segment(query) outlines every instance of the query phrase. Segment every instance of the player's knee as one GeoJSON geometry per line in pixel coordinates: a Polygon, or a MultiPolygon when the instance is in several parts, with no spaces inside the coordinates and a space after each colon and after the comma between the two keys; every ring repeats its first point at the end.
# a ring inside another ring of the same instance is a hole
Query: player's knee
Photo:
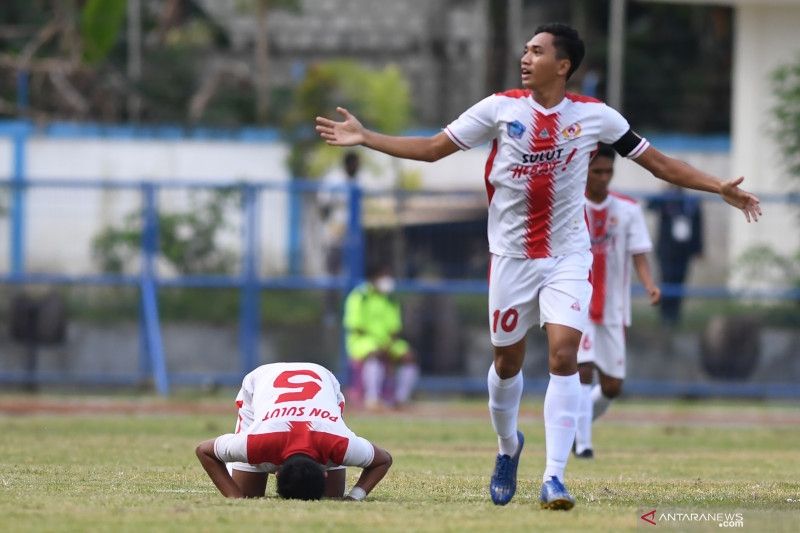
{"type": "Polygon", "coordinates": [[[521,363],[510,357],[502,357],[495,356],[494,364],[496,372],[501,379],[507,379],[516,376],[521,370],[521,363]]]}
{"type": "Polygon", "coordinates": [[[494,364],[495,370],[501,379],[505,379],[513,377],[521,371],[525,351],[524,342],[520,342],[509,346],[500,347],[494,346],[494,364]]]}
{"type": "Polygon", "coordinates": [[[593,364],[589,363],[583,363],[578,365],[578,370],[581,384],[591,384],[593,381],[594,368],[593,364]]]}
{"type": "Polygon", "coordinates": [[[551,372],[564,373],[574,373],[577,369],[577,354],[576,350],[566,347],[558,347],[551,351],[549,358],[549,363],[551,372]]]}
{"type": "Polygon", "coordinates": [[[621,394],[622,390],[622,381],[615,381],[611,382],[601,383],[601,389],[604,396],[611,399],[617,397],[621,394]]]}

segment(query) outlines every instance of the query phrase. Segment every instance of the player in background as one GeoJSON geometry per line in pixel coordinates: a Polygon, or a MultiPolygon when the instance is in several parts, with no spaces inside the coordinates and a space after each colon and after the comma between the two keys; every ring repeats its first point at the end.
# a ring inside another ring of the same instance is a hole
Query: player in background
{"type": "Polygon", "coordinates": [[[438,134],[428,137],[389,136],[367,129],[344,108],[336,108],[343,118],[341,122],[317,116],[315,129],[328,144],[339,146],[363,145],[395,157],[434,162],[457,151],[491,144],[484,175],[489,199],[488,236],[491,259],[488,314],[494,361],[488,372],[489,413],[498,438],[499,450],[489,488],[493,503],[505,506],[515,494],[518,463],[525,439],[516,426],[523,387],[522,369],[527,329],[538,323],[547,333],[550,379],[544,402],[546,462],[540,494],[541,506],[550,509],[571,509],[575,503],[562,481],[574,438],[581,391],[577,368],[577,351],[587,322],[591,288],[588,278],[592,258],[584,213],[585,182],[590,156],[599,142],[611,143],[619,154],[632,159],[662,180],[689,188],[719,194],[726,202],[742,210],[748,222],[761,214],[758,198],[738,187],[743,177],[725,182],[661,153],[633,131],[621,114],[596,99],[566,93],[566,82],[582,62],[585,47],[574,28],[561,24],[549,24],[538,27],[521,52],[521,88],[492,95],[474,105],[438,134]]]}
{"type": "Polygon", "coordinates": [[[345,424],[342,417],[345,401],[335,376],[322,366],[311,363],[275,363],[260,366],[245,376],[236,400],[239,414],[235,432],[202,442],[196,448],[197,457],[215,485],[225,497],[264,497],[269,472],[277,476],[277,492],[282,498],[312,500],[324,497],[343,497],[345,485],[345,466],[356,466],[364,469],[345,499],[363,500],[386,474],[392,463],[389,453],[352,432],[345,424]],[[230,472],[225,463],[232,463],[230,472]]]}
{"type": "Polygon", "coordinates": [[[346,346],[350,367],[352,388],[347,392],[351,399],[363,400],[365,408],[372,410],[380,408],[382,395],[388,376],[395,375],[392,407],[401,408],[409,403],[419,372],[413,352],[408,342],[400,336],[403,328],[400,304],[393,295],[395,282],[391,266],[387,264],[373,264],[368,267],[366,281],[352,289],[345,299],[343,322],[346,333],[346,346]]]}
{"type": "Polygon", "coordinates": [[[592,421],[604,413],[612,399],[620,395],[626,368],[625,328],[631,324],[630,291],[630,269],[631,261],[652,305],[658,304],[661,296],[660,290],[654,282],[647,257],[652,247],[642,209],[633,199],[610,191],[609,185],[613,177],[615,152],[609,145],[600,145],[589,166],[586,188],[586,218],[589,230],[593,260],[591,279],[593,290],[589,308],[589,322],[583,334],[577,358],[581,384],[581,396],[576,430],[575,453],[578,458],[593,458],[592,421]],[[592,387],[595,368],[599,376],[599,384],[592,387]]]}

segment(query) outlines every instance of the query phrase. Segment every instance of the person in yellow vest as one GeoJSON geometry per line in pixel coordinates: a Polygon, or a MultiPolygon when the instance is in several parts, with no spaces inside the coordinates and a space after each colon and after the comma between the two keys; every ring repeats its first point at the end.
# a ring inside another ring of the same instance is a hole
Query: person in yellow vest
{"type": "Polygon", "coordinates": [[[395,283],[391,268],[387,265],[376,265],[369,268],[366,281],[353,289],[348,295],[345,301],[343,324],[346,332],[346,348],[349,356],[351,376],[351,389],[348,397],[362,399],[366,408],[373,409],[380,407],[386,379],[395,373],[393,396],[390,403],[399,408],[408,403],[419,373],[414,354],[408,342],[400,336],[402,329],[402,320],[400,304],[393,295],[395,283]]]}

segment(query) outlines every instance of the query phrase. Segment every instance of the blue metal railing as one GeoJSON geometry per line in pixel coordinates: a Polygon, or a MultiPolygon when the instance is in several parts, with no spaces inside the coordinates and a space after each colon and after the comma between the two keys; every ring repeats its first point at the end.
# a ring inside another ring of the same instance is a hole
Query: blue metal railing
{"type": "MultiPolygon", "coordinates": [[[[58,273],[27,273],[23,261],[11,262],[9,273],[0,273],[0,284],[53,284],[127,286],[137,287],[140,292],[140,378],[151,377],[159,394],[168,394],[172,383],[199,384],[208,380],[207,376],[168,372],[161,334],[157,299],[159,287],[236,288],[240,290],[239,329],[239,372],[214,378],[216,383],[233,385],[258,363],[260,312],[259,291],[273,289],[335,289],[347,292],[364,278],[364,230],[360,223],[362,195],[385,194],[389,191],[364,193],[357,187],[348,185],[323,187],[348,196],[350,221],[345,242],[345,277],[326,276],[312,277],[293,275],[265,278],[259,276],[260,252],[260,196],[265,191],[282,190],[288,194],[297,195],[320,190],[323,186],[316,182],[297,181],[291,184],[269,183],[241,183],[234,185],[240,190],[242,219],[241,238],[242,259],[240,272],[235,275],[184,275],[166,278],[159,277],[154,264],[159,253],[159,218],[158,193],[163,189],[231,189],[231,183],[149,181],[120,183],[95,180],[39,180],[25,182],[10,180],[0,182],[0,188],[10,189],[12,198],[22,198],[29,189],[51,188],[88,190],[103,189],[137,190],[141,195],[142,216],[141,265],[138,275],[99,274],[95,275],[69,275],[58,273]]],[[[692,287],[664,284],[662,288],[663,295],[725,299],[735,298],[800,300],[800,289],[735,290],[724,287],[692,287]]],[[[486,294],[488,285],[484,279],[418,280],[408,279],[398,282],[398,291],[410,293],[486,294]]],[[[469,393],[476,385],[469,379],[427,377],[424,381],[442,392],[455,387],[469,393]]],[[[713,393],[717,389],[700,385],[663,383],[659,390],[682,391],[687,394],[713,393]]],[[[757,385],[746,384],[730,391],[732,395],[750,394],[757,385]]],[[[340,369],[347,369],[347,360],[343,348],[340,355],[340,369]]],[[[11,241],[11,254],[18,246],[24,253],[24,242],[11,241]]],[[[36,379],[44,383],[57,377],[40,374],[36,379]]],[[[797,198],[785,197],[767,199],[794,202],[797,198]]],[[[103,383],[107,379],[98,375],[94,382],[103,383]]],[[[641,287],[634,287],[635,295],[643,294],[641,287]]],[[[784,396],[796,388],[781,389],[784,396]]],[[[633,382],[630,391],[639,390],[633,382]]]]}
{"type": "MultiPolygon", "coordinates": [[[[100,180],[25,179],[27,141],[33,130],[31,123],[17,121],[0,123],[0,133],[12,138],[14,157],[10,180],[0,180],[0,188],[9,190],[9,272],[0,274],[0,284],[53,284],[123,286],[138,287],[140,294],[140,354],[139,365],[140,377],[151,376],[159,393],[168,394],[172,384],[195,384],[207,381],[207,376],[168,372],[162,341],[157,300],[159,287],[237,288],[241,291],[239,314],[239,372],[216,377],[219,383],[236,385],[243,375],[256,365],[260,323],[259,291],[272,289],[335,289],[347,292],[363,279],[365,239],[360,221],[363,196],[390,194],[399,199],[413,195],[459,194],[474,195],[475,191],[372,191],[368,193],[350,185],[322,187],[348,196],[349,223],[345,243],[345,276],[305,277],[297,274],[302,259],[299,246],[302,235],[300,195],[320,190],[319,182],[296,180],[286,183],[240,183],[200,181],[176,182],[163,180],[132,182],[111,182],[100,180]],[[28,272],[26,266],[26,194],[30,188],[76,189],[80,190],[119,189],[139,191],[142,196],[142,219],[141,268],[137,275],[108,274],[86,275],[68,275],[57,272],[37,273],[28,272]],[[242,266],[238,275],[186,275],[161,279],[154,268],[159,251],[158,234],[158,192],[168,189],[228,189],[238,186],[242,196],[242,266]],[[290,275],[268,278],[259,277],[260,251],[260,199],[265,191],[280,191],[289,194],[288,254],[290,275]]],[[[800,288],[790,289],[735,290],[724,287],[690,287],[675,285],[662,285],[663,295],[725,299],[736,298],[800,300],[800,288]]],[[[445,280],[401,280],[397,290],[414,293],[486,294],[486,280],[445,280]]],[[[79,125],[62,124],[51,126],[48,135],[74,138],[78,127],[79,134],[91,136],[99,133],[126,138],[137,135],[152,138],[148,129],[137,132],[129,127],[95,126],[96,131],[79,125]]],[[[429,377],[422,381],[443,390],[453,387],[462,392],[469,392],[473,384],[471,378],[455,379],[429,377]]],[[[718,389],[698,384],[662,384],[659,390],[713,392],[718,389]]],[[[800,204],[800,193],[760,195],[762,202],[800,204]]],[[[231,137],[240,140],[274,140],[274,135],[260,131],[243,132],[231,137]]],[[[180,128],[162,128],[158,131],[166,138],[184,138],[186,131],[180,128]]],[[[130,383],[128,379],[112,376],[94,376],[95,382],[130,383]]],[[[43,373],[36,377],[41,382],[57,382],[60,376],[43,373]]],[[[743,384],[740,394],[752,394],[754,389],[766,390],[755,384],[743,384]]],[[[641,200],[651,198],[653,193],[628,192],[641,200]]],[[[198,128],[192,135],[204,138],[212,133],[198,128]]],[[[786,395],[796,394],[797,387],[779,389],[786,395]]],[[[703,201],[722,201],[717,196],[703,195],[703,201]]],[[[347,369],[346,355],[341,350],[341,369],[347,369]]],[[[631,383],[627,390],[636,391],[637,383],[631,383]]],[[[642,294],[641,287],[634,287],[635,294],[642,294]]],[[[656,390],[648,386],[641,390],[656,390]]]]}
{"type": "MultiPolygon", "coordinates": [[[[347,194],[351,221],[347,229],[344,277],[327,276],[314,278],[297,275],[262,279],[257,272],[260,261],[260,215],[259,202],[261,193],[268,190],[282,190],[293,195],[319,190],[321,186],[317,183],[298,181],[289,184],[269,183],[240,183],[233,185],[241,190],[242,228],[242,266],[238,275],[184,275],[167,278],[160,278],[154,265],[159,254],[159,223],[158,192],[163,189],[231,189],[230,183],[196,181],[179,183],[163,181],[115,182],[96,180],[43,180],[33,181],[0,180],[0,190],[6,188],[11,191],[12,203],[18,201],[23,202],[25,193],[30,189],[54,188],[87,190],[104,189],[138,190],[142,197],[141,267],[138,275],[109,274],[87,275],[70,275],[58,273],[27,273],[25,267],[24,250],[24,217],[11,216],[11,267],[9,273],[0,273],[0,283],[17,285],[42,284],[121,286],[137,287],[140,292],[140,320],[139,324],[140,352],[140,378],[151,377],[158,392],[164,395],[169,394],[171,378],[183,383],[202,383],[207,380],[200,376],[172,376],[168,373],[161,335],[157,298],[159,287],[239,288],[240,292],[239,340],[240,372],[215,380],[227,384],[239,379],[257,365],[260,318],[259,293],[266,289],[336,289],[347,292],[363,280],[364,241],[360,219],[362,194],[359,188],[349,185],[323,187],[333,192],[347,194]]],[[[347,369],[347,358],[342,351],[340,368],[347,369]]],[[[37,381],[54,379],[45,375],[36,375],[37,381]]],[[[21,382],[30,378],[26,376],[18,376],[21,382]]],[[[13,381],[14,376],[6,376],[6,381],[13,381]]],[[[105,379],[98,377],[95,381],[103,383],[105,379]]]]}

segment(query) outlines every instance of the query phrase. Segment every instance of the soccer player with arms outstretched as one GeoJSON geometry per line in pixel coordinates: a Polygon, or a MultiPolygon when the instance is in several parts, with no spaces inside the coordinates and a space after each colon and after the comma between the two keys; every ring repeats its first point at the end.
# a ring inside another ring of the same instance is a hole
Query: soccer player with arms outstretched
{"type": "Polygon", "coordinates": [[[615,153],[609,145],[601,145],[589,165],[586,193],[586,218],[589,230],[593,260],[591,280],[593,290],[589,308],[589,322],[583,334],[577,358],[582,391],[576,430],[575,453],[578,458],[593,458],[592,421],[605,412],[611,400],[620,394],[626,369],[625,328],[631,324],[630,293],[630,268],[631,262],[653,305],[658,304],[661,296],[659,287],[654,283],[647,256],[653,248],[641,207],[632,198],[610,191],[609,185],[613,177],[615,153]],[[599,384],[592,388],[595,368],[599,377],[599,384]]]}
{"type": "Polygon", "coordinates": [[[346,465],[364,468],[360,477],[345,499],[363,500],[385,475],[393,462],[388,452],[353,433],[343,422],[344,397],[335,376],[322,366],[311,363],[274,363],[260,366],[245,376],[236,400],[239,411],[235,432],[202,442],[195,448],[198,458],[211,479],[225,497],[264,497],[268,473],[276,474],[278,496],[290,499],[314,500],[323,497],[343,497],[346,465]]]}
{"type": "Polygon", "coordinates": [[[430,137],[398,137],[367,130],[348,110],[338,107],[342,122],[317,116],[316,129],[328,144],[339,146],[363,145],[395,157],[434,162],[457,151],[492,143],[484,173],[489,200],[488,236],[491,259],[489,286],[489,326],[495,356],[488,375],[490,418],[498,436],[499,450],[489,488],[493,503],[505,506],[515,494],[517,467],[524,440],[516,425],[523,387],[522,369],[526,331],[537,322],[547,333],[550,379],[544,402],[546,462],[540,494],[541,506],[550,509],[571,509],[575,501],[563,484],[565,468],[573,442],[581,392],[577,368],[577,352],[588,318],[591,287],[588,277],[592,261],[589,238],[584,216],[584,195],[588,163],[599,141],[612,144],[617,152],[634,160],[657,177],[680,186],[720,194],[725,201],[742,210],[748,221],[761,215],[758,198],[738,187],[743,177],[723,182],[686,164],[662,154],[632,130],[621,114],[597,100],[567,93],[565,84],[584,58],[584,45],[574,28],[559,23],[539,26],[525,46],[521,60],[522,88],[492,95],[474,105],[438,134],[430,137]]]}

